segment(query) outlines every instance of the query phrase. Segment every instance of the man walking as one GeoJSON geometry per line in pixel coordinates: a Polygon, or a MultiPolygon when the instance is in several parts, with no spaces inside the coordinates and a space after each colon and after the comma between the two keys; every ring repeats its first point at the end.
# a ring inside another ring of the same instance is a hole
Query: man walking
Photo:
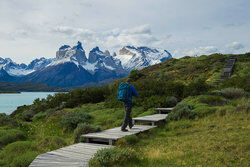
{"type": "Polygon", "coordinates": [[[126,83],[122,83],[119,85],[119,89],[117,94],[118,98],[117,98],[118,100],[123,102],[125,110],[125,115],[123,123],[121,129],[121,131],[125,132],[129,130],[126,129],[127,125],[129,125],[130,130],[133,126],[131,115],[132,107],[133,103],[132,102],[132,96],[138,97],[138,94],[135,87],[134,86],[130,84],[132,80],[130,79],[132,78],[128,78],[126,83]]]}

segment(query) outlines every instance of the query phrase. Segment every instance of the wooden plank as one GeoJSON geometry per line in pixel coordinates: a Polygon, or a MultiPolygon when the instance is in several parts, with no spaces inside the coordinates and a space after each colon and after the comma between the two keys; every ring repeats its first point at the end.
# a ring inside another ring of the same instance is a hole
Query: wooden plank
{"type": "Polygon", "coordinates": [[[133,120],[139,120],[152,121],[157,122],[158,121],[165,120],[168,114],[155,114],[153,115],[152,115],[140,117],[133,118],[133,120]]]}
{"type": "Polygon", "coordinates": [[[163,110],[170,111],[174,109],[172,108],[155,108],[155,110],[163,110]]]}
{"type": "Polygon", "coordinates": [[[114,131],[114,129],[107,130],[97,133],[91,133],[83,135],[81,136],[84,138],[92,138],[105,139],[109,139],[116,140],[120,138],[124,137],[128,135],[136,134],[141,132],[146,131],[152,128],[155,128],[155,126],[139,125],[135,125],[134,127],[127,132],[122,132],[120,129],[118,132],[117,127],[114,131]],[[112,132],[117,131],[114,133],[112,132]]]}
{"type": "Polygon", "coordinates": [[[102,149],[112,147],[108,145],[95,144],[85,143],[80,143],[69,146],[56,150],[42,154],[37,156],[30,165],[30,167],[65,167],[63,166],[77,167],[81,166],[83,167],[87,167],[89,161],[92,157],[97,151],[102,149]]]}
{"type": "Polygon", "coordinates": [[[159,114],[166,113],[168,113],[172,111],[174,109],[172,108],[155,108],[156,112],[157,110],[159,114]]]}

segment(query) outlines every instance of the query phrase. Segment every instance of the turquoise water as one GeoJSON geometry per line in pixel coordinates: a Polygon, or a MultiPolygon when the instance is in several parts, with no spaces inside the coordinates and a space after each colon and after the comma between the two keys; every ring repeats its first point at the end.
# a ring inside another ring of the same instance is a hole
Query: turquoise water
{"type": "Polygon", "coordinates": [[[0,94],[0,113],[4,113],[9,114],[15,110],[18,106],[27,105],[28,105],[32,104],[35,99],[38,98],[44,98],[48,97],[46,96],[50,94],[52,95],[56,93],[54,92],[23,92],[19,94],[0,94]]]}

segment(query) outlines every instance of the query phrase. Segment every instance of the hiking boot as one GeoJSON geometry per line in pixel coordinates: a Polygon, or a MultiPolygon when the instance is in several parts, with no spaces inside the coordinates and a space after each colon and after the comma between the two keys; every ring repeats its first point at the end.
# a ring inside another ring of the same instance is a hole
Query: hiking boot
{"type": "Polygon", "coordinates": [[[128,127],[131,129],[133,129],[131,128],[135,125],[133,123],[132,125],[128,127]]]}
{"type": "Polygon", "coordinates": [[[121,129],[122,132],[127,132],[129,130],[125,129],[121,129]]]}

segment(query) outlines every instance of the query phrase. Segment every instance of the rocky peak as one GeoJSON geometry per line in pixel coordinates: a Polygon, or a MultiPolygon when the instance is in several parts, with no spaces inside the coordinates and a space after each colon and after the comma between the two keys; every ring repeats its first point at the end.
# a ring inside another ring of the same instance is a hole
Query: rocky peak
{"type": "Polygon", "coordinates": [[[56,53],[56,58],[59,59],[67,58],[69,57],[71,61],[76,61],[81,64],[82,63],[86,61],[87,61],[87,60],[84,49],[82,47],[82,43],[79,41],[78,41],[76,46],[73,46],[72,48],[68,45],[64,45],[60,47],[58,51],[56,53]]]}
{"type": "Polygon", "coordinates": [[[107,56],[111,56],[110,52],[107,50],[105,50],[104,54],[107,56]]]}
{"type": "Polygon", "coordinates": [[[60,47],[59,50],[66,50],[70,48],[70,46],[68,45],[64,45],[60,47]]]}
{"type": "Polygon", "coordinates": [[[96,47],[92,49],[89,54],[89,59],[87,60],[91,63],[95,63],[96,61],[102,57],[105,57],[105,54],[101,51],[100,51],[99,47],[96,47]]]}
{"type": "Polygon", "coordinates": [[[80,41],[78,41],[76,46],[75,46],[71,49],[82,49],[83,51],[82,44],[80,41]]]}
{"type": "Polygon", "coordinates": [[[135,47],[126,46],[124,47],[120,50],[119,51],[119,55],[134,55],[134,53],[133,53],[128,49],[131,49],[135,47]]]}

